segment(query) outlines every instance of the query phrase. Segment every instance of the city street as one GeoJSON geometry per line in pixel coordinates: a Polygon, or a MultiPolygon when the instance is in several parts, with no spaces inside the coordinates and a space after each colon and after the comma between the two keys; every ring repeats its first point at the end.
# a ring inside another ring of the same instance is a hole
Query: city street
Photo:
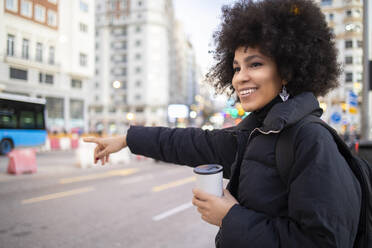
{"type": "Polygon", "coordinates": [[[162,163],[157,163],[150,159],[139,159],[133,155],[130,163],[113,165],[97,166],[83,169],[76,166],[74,151],[43,152],[37,154],[38,172],[34,174],[12,175],[6,173],[8,158],[4,156],[0,156],[0,197],[1,201],[0,210],[0,248],[11,248],[96,247],[132,247],[136,248],[161,247],[183,248],[214,247],[214,237],[218,228],[202,221],[199,214],[191,202],[192,194],[191,190],[196,182],[191,168],[162,163]]]}

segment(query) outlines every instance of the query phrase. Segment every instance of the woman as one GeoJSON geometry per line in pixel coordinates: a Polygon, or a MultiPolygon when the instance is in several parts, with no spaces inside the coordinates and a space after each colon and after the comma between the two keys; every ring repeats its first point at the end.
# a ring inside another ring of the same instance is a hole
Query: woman
{"type": "Polygon", "coordinates": [[[280,132],[309,115],[320,117],[322,113],[316,97],[324,95],[338,85],[337,79],[340,72],[336,59],[336,51],[332,40],[333,36],[318,6],[310,0],[273,0],[251,1],[240,0],[230,7],[224,5],[221,29],[214,35],[217,47],[215,54],[216,64],[207,75],[209,80],[215,82],[215,88],[220,91],[227,89],[238,98],[244,110],[252,113],[235,128],[209,131],[194,128],[178,129],[132,126],[124,137],[100,139],[89,138],[85,141],[98,143],[94,158],[104,164],[108,159],[109,154],[128,146],[132,152],[164,161],[192,166],[210,163],[223,164],[225,178],[232,178],[222,198],[194,189],[193,203],[201,214],[202,219],[221,228],[215,240],[218,247],[352,247],[356,236],[360,210],[360,186],[345,160],[339,152],[331,134],[323,127],[315,123],[306,124],[300,131],[295,142],[295,159],[287,183],[282,183],[275,161],[275,145],[280,132]],[[245,153],[239,160],[237,153],[241,149],[245,153]],[[242,142],[243,135],[248,139],[247,143],[242,142]]]}

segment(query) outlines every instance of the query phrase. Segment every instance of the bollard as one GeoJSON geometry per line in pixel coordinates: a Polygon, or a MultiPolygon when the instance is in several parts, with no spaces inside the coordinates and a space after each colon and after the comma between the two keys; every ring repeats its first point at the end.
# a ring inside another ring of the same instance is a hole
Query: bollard
{"type": "Polygon", "coordinates": [[[13,174],[32,173],[36,173],[37,169],[36,158],[36,152],[34,149],[30,148],[25,148],[27,149],[15,149],[11,151],[8,155],[9,159],[8,166],[7,170],[9,174],[13,174]]]}

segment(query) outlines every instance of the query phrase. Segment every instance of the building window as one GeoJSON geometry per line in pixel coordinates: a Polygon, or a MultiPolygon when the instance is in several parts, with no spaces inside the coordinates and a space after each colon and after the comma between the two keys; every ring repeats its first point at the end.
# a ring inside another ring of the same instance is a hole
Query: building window
{"type": "Polygon", "coordinates": [[[10,67],[10,78],[12,79],[27,80],[28,76],[28,74],[27,70],[24,70],[10,67]]]}
{"type": "Polygon", "coordinates": [[[321,0],[321,5],[324,6],[332,5],[332,0],[321,0]]]}
{"type": "Polygon", "coordinates": [[[142,6],[142,1],[138,1],[138,6],[142,6]]]}
{"type": "Polygon", "coordinates": [[[29,58],[29,40],[25,39],[23,39],[22,46],[22,58],[27,59],[29,58]]]}
{"type": "Polygon", "coordinates": [[[82,53],[80,53],[80,59],[79,59],[81,67],[82,66],[87,66],[87,55],[82,53]]]}
{"type": "Polygon", "coordinates": [[[80,10],[83,12],[88,12],[88,4],[83,1],[80,1],[80,10]]]}
{"type": "Polygon", "coordinates": [[[137,26],[135,31],[138,33],[141,32],[141,27],[139,26],[137,26]]]}
{"type": "Polygon", "coordinates": [[[14,56],[14,50],[15,36],[13,35],[8,34],[7,43],[7,55],[10,56],[14,56]]]}
{"type": "Polygon", "coordinates": [[[137,72],[135,73],[140,73],[141,72],[141,68],[140,67],[136,67],[135,71],[137,72]]]}
{"type": "Polygon", "coordinates": [[[358,9],[357,8],[354,12],[354,16],[356,17],[360,17],[361,15],[361,11],[358,9]]]}
{"type": "Polygon", "coordinates": [[[21,14],[24,16],[31,18],[32,16],[32,2],[31,2],[27,0],[22,0],[21,3],[21,14]]]}
{"type": "Polygon", "coordinates": [[[357,46],[358,48],[362,48],[363,46],[363,42],[360,40],[357,41],[357,46]]]}
{"type": "Polygon", "coordinates": [[[84,102],[83,100],[79,100],[71,99],[70,102],[70,115],[71,119],[83,119],[84,115],[84,102]]]}
{"type": "Polygon", "coordinates": [[[6,0],[6,9],[16,12],[18,11],[18,0],[6,0]]]}
{"type": "Polygon", "coordinates": [[[55,62],[55,50],[53,46],[50,46],[49,49],[49,64],[53,65],[55,62]]]}
{"type": "Polygon", "coordinates": [[[55,4],[57,4],[57,1],[59,0],[48,0],[48,2],[55,4]]]}
{"type": "Polygon", "coordinates": [[[346,40],[345,43],[345,48],[352,48],[353,46],[353,41],[351,40],[346,40]]]}
{"type": "MultiPolygon", "coordinates": [[[[139,94],[135,95],[135,98],[137,101],[141,100],[141,95],[137,95],[139,94]]],[[[139,112],[138,110],[137,112],[139,112]]]]}
{"type": "Polygon", "coordinates": [[[45,81],[43,81],[47,84],[53,84],[54,82],[54,76],[49,74],[45,74],[45,81]]]}
{"type": "Polygon", "coordinates": [[[53,27],[57,26],[57,15],[55,11],[49,10],[48,11],[48,22],[47,20],[48,25],[53,26],[53,27]]]}
{"type": "Polygon", "coordinates": [[[125,41],[121,43],[121,48],[123,49],[127,49],[127,42],[125,41]]]}
{"type": "Polygon", "coordinates": [[[82,88],[82,80],[78,79],[71,79],[71,88],[80,89],[82,88]]]}
{"type": "Polygon", "coordinates": [[[42,43],[40,43],[38,42],[36,46],[36,61],[41,62],[42,62],[43,56],[43,50],[42,43]]]}
{"type": "Polygon", "coordinates": [[[135,57],[137,60],[141,59],[141,54],[136,54],[135,57]]]}
{"type": "Polygon", "coordinates": [[[137,47],[141,45],[141,41],[139,40],[138,39],[135,43],[135,44],[137,47]]]}
{"type": "Polygon", "coordinates": [[[43,23],[45,22],[45,7],[44,7],[40,5],[36,4],[35,7],[35,20],[36,20],[43,23]]]}
{"type": "Polygon", "coordinates": [[[82,32],[87,33],[88,29],[88,26],[87,25],[83,23],[79,23],[79,28],[81,33],[82,32]]]}
{"type": "Polygon", "coordinates": [[[345,74],[345,82],[349,82],[347,83],[352,82],[353,82],[353,73],[349,72],[348,72],[346,73],[345,74]]]}
{"type": "Polygon", "coordinates": [[[356,75],[356,81],[358,82],[362,82],[363,76],[362,72],[357,72],[356,75]]]}
{"type": "Polygon", "coordinates": [[[39,83],[52,84],[54,83],[54,76],[50,74],[42,73],[40,71],[39,76],[39,83]]]}
{"type": "Polygon", "coordinates": [[[334,20],[334,15],[335,14],[331,13],[329,15],[329,20],[332,21],[334,20]]]}
{"type": "Polygon", "coordinates": [[[136,87],[140,87],[141,85],[141,81],[136,81],[136,87]]]}
{"type": "Polygon", "coordinates": [[[353,64],[353,57],[351,56],[346,56],[345,59],[345,64],[353,64]]]}
{"type": "Polygon", "coordinates": [[[352,10],[346,10],[346,15],[347,17],[351,17],[352,15],[352,10]]]}

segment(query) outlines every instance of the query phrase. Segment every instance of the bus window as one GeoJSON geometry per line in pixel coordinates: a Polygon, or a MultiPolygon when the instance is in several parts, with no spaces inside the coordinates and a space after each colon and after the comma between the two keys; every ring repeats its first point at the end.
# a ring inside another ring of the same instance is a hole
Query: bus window
{"type": "Polygon", "coordinates": [[[42,112],[38,112],[36,115],[36,128],[39,129],[44,129],[44,113],[42,112]]]}
{"type": "Polygon", "coordinates": [[[17,128],[17,117],[13,108],[8,108],[8,106],[4,106],[2,103],[0,106],[0,128],[17,128]]]}
{"type": "Polygon", "coordinates": [[[19,128],[22,129],[34,129],[35,127],[35,119],[34,112],[30,111],[20,111],[19,117],[20,119],[20,124],[19,128]]]}

